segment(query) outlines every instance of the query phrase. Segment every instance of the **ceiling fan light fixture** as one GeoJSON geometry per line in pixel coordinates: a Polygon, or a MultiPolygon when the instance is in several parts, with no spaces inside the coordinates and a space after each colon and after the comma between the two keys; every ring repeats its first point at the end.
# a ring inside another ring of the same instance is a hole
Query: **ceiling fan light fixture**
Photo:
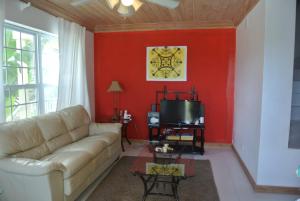
{"type": "Polygon", "coordinates": [[[134,10],[133,6],[126,6],[121,3],[119,6],[119,8],[117,10],[120,15],[126,17],[133,15],[134,11],[134,10]]]}
{"type": "Polygon", "coordinates": [[[134,1],[135,0],[121,0],[121,3],[125,6],[129,6],[133,5],[134,1]]]}
{"type": "Polygon", "coordinates": [[[115,6],[119,3],[119,0],[106,0],[106,2],[110,9],[113,10],[115,6]]]}
{"type": "Polygon", "coordinates": [[[144,3],[138,0],[135,0],[132,6],[133,6],[135,11],[138,11],[139,9],[143,4],[144,3]]]}

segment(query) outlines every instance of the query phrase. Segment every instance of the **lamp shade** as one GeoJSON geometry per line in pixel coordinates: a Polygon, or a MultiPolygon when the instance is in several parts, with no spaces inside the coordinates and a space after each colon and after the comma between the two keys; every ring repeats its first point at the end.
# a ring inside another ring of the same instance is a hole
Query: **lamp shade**
{"type": "Polygon", "coordinates": [[[118,81],[112,81],[112,82],[108,89],[106,90],[109,92],[122,92],[123,90],[118,81]]]}

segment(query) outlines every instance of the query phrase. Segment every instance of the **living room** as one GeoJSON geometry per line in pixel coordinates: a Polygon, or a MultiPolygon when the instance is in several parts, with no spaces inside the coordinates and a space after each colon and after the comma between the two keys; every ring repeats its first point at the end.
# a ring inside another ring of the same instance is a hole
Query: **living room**
{"type": "MultiPolygon", "coordinates": [[[[275,201],[296,200],[299,196],[300,179],[295,172],[300,164],[299,149],[289,147],[292,102],[295,41],[296,27],[296,0],[226,1],[169,0],[175,8],[165,8],[160,1],[145,0],[133,13],[122,15],[116,8],[121,5],[118,0],[113,11],[106,0],[43,1],[35,0],[1,0],[0,10],[1,34],[1,55],[3,66],[0,95],[1,113],[0,122],[7,122],[0,125],[0,146],[5,147],[0,153],[0,200],[65,200],[142,200],[144,189],[142,181],[137,174],[131,172],[134,159],[153,155],[149,149],[149,131],[148,112],[157,112],[160,99],[156,95],[174,92],[177,100],[180,93],[193,94],[192,100],[199,100],[205,107],[204,119],[205,153],[179,153],[180,157],[194,164],[194,174],[178,184],[178,197],[171,188],[174,198],[148,194],[146,200],[192,200],[251,201],[270,200],[275,201]],[[150,51],[171,51],[173,48],[181,49],[185,55],[179,63],[186,65],[182,69],[185,74],[181,80],[169,80],[163,77],[156,80],[148,77],[150,51]],[[33,144],[30,148],[46,146],[47,151],[39,156],[28,154],[29,147],[21,144],[30,143],[29,137],[8,137],[13,131],[24,119],[29,119],[24,124],[34,120],[33,124],[39,129],[42,140],[33,144]],[[75,162],[59,162],[62,158],[55,153],[66,153],[66,149],[73,152],[83,150],[92,154],[84,154],[75,162]],[[36,167],[38,173],[54,168],[58,173],[37,181],[31,180],[30,166],[36,167]],[[29,99],[27,94],[38,82],[45,85],[36,88],[35,101],[29,99]],[[13,81],[13,73],[9,71],[16,64],[20,76],[13,81]],[[49,161],[57,159],[56,163],[42,164],[42,171],[37,164],[42,159],[49,161]],[[24,97],[12,95],[15,88],[24,90],[24,97]],[[91,161],[91,165],[75,168],[79,161],[91,161]],[[97,158],[100,152],[107,152],[110,160],[97,158]],[[124,110],[131,115],[128,122],[118,118],[125,117],[124,110]],[[67,34],[75,26],[79,30],[77,35],[67,34]],[[78,62],[81,69],[69,69],[60,66],[71,66],[76,68],[78,62]],[[35,63],[37,69],[24,65],[31,62],[35,63]],[[210,181],[206,186],[201,183],[204,177],[210,181]],[[18,177],[16,171],[25,171],[23,177],[18,177]],[[123,133],[126,125],[126,138],[120,139],[123,133]],[[103,168],[101,160],[110,162],[103,168]],[[35,42],[23,42],[22,37],[35,42]],[[28,167],[18,167],[16,161],[28,167]],[[75,171],[79,171],[74,178],[70,177],[75,171]],[[26,59],[28,52],[35,55],[26,59]],[[84,137],[79,133],[87,129],[84,137]],[[64,180],[57,178],[62,172],[64,180]],[[21,46],[14,44],[19,39],[21,46]],[[14,42],[7,42],[11,36],[14,42]],[[193,21],[181,20],[185,17],[193,21]],[[28,69],[28,79],[24,73],[28,69]]],[[[160,184],[153,189],[165,190],[160,184]]],[[[200,140],[195,142],[198,147],[200,140]]]]}

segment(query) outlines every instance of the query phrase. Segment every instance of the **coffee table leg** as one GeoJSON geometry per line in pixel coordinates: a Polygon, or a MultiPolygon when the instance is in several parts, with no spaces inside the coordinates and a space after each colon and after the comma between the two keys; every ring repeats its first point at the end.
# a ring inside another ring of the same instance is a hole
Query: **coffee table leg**
{"type": "Polygon", "coordinates": [[[178,189],[179,179],[178,179],[173,176],[172,177],[172,189],[174,197],[176,201],[179,201],[178,189]]]}
{"type": "Polygon", "coordinates": [[[145,201],[147,197],[151,192],[155,185],[158,177],[156,176],[154,177],[154,181],[151,181],[151,178],[154,176],[148,176],[148,177],[146,180],[144,175],[140,175],[141,180],[143,181],[144,189],[144,194],[142,200],[143,201],[145,201]],[[153,183],[149,186],[148,188],[148,183],[153,183]]]}
{"type": "Polygon", "coordinates": [[[147,182],[143,175],[139,175],[139,176],[141,179],[143,183],[144,187],[144,192],[143,196],[142,201],[145,201],[147,196],[147,182]]]}

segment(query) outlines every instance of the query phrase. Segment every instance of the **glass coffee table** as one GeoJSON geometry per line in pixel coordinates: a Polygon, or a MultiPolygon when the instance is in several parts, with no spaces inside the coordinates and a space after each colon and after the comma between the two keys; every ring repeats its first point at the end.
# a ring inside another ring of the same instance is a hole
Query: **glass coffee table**
{"type": "MultiPolygon", "coordinates": [[[[144,192],[142,200],[145,201],[148,195],[153,195],[168,196],[172,197],[177,201],[179,201],[178,187],[181,181],[189,178],[195,175],[195,161],[191,159],[183,159],[171,153],[153,153],[153,157],[138,157],[133,163],[130,171],[136,176],[140,177],[143,183],[144,188],[144,192]],[[168,186],[169,192],[166,191],[168,186]]],[[[155,151],[154,146],[150,145],[151,149],[150,150],[155,151]]]]}

